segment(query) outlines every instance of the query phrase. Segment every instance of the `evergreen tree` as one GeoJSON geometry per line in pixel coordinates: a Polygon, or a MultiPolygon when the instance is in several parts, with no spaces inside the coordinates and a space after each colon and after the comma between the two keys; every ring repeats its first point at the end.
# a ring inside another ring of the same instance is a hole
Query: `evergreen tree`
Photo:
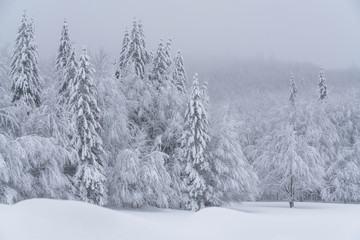
{"type": "Polygon", "coordinates": [[[11,89],[13,94],[12,101],[22,100],[32,107],[39,107],[41,103],[40,98],[40,79],[38,65],[37,50],[37,46],[35,42],[34,33],[34,26],[33,22],[29,23],[27,19],[26,12],[24,12],[23,16],[22,21],[19,27],[14,49],[12,57],[11,68],[12,68],[11,75],[13,80],[13,84],[11,89]]]}
{"type": "Polygon", "coordinates": [[[198,210],[204,207],[206,200],[206,195],[209,190],[207,184],[207,180],[209,168],[209,163],[205,156],[205,151],[210,140],[208,133],[208,119],[206,111],[201,100],[201,94],[198,83],[197,74],[195,74],[189,104],[185,116],[185,122],[184,133],[182,137],[181,147],[182,149],[182,155],[185,166],[183,180],[186,187],[186,193],[190,199],[186,204],[187,209],[198,210]]]}
{"type": "Polygon", "coordinates": [[[69,58],[72,51],[72,45],[69,37],[67,21],[65,19],[61,35],[60,42],[60,46],[59,46],[57,58],[56,63],[56,69],[59,70],[64,71],[67,65],[68,58],[69,58]]]}
{"type": "Polygon", "coordinates": [[[80,159],[80,163],[75,176],[80,193],[80,197],[86,201],[100,205],[104,205],[107,200],[107,194],[105,172],[104,170],[105,162],[103,158],[104,154],[102,143],[99,133],[101,127],[99,123],[100,119],[100,109],[98,108],[96,99],[97,91],[92,79],[93,71],[85,48],[84,47],[79,63],[79,68],[72,87],[71,104],[71,109],[74,114],[76,129],[77,133],[73,140],[80,159]]]}
{"type": "Polygon", "coordinates": [[[59,97],[59,104],[68,108],[70,103],[71,90],[72,92],[71,86],[73,86],[73,82],[77,73],[78,68],[78,64],[76,59],[75,48],[71,47],[68,59],[67,60],[67,64],[64,71],[63,80],[61,83],[60,88],[58,93],[59,97]]]}
{"type": "Polygon", "coordinates": [[[319,100],[326,100],[328,96],[326,81],[325,74],[323,69],[321,66],[319,76],[319,82],[318,86],[319,100]]]}
{"type": "Polygon", "coordinates": [[[171,44],[172,40],[170,38],[166,43],[164,49],[164,53],[166,65],[168,73],[170,73],[171,68],[173,63],[172,64],[171,51],[171,44]]]}
{"type": "Polygon", "coordinates": [[[289,96],[289,100],[291,105],[295,105],[296,102],[297,90],[294,78],[295,77],[291,76],[290,81],[289,96]]]}
{"type": "Polygon", "coordinates": [[[115,73],[115,77],[118,79],[119,79],[126,75],[125,73],[126,67],[127,59],[129,48],[130,40],[128,31],[126,28],[123,40],[122,47],[118,63],[117,69],[115,73]]]}
{"type": "Polygon", "coordinates": [[[145,35],[143,29],[143,25],[141,21],[139,21],[138,26],[139,41],[141,46],[143,50],[143,55],[145,60],[145,64],[148,64],[150,61],[150,54],[147,52],[146,47],[145,35]]]}
{"type": "Polygon", "coordinates": [[[205,108],[207,109],[209,104],[209,100],[208,87],[208,83],[209,82],[205,81],[202,86],[201,89],[202,98],[205,108]]]}
{"type": "Polygon", "coordinates": [[[185,94],[186,92],[186,86],[188,81],[187,80],[187,76],[184,65],[184,61],[183,59],[180,51],[178,51],[175,57],[174,61],[174,65],[172,77],[175,85],[180,93],[185,94]]]}
{"type": "Polygon", "coordinates": [[[131,39],[129,49],[127,56],[127,64],[131,73],[142,79],[146,78],[145,77],[145,67],[149,62],[149,55],[146,49],[146,47],[143,30],[142,29],[142,25],[136,23],[138,22],[134,21],[132,30],[131,35],[131,39]]]}
{"type": "Polygon", "coordinates": [[[160,40],[159,46],[158,46],[154,60],[153,67],[153,69],[151,79],[156,89],[165,88],[168,86],[168,70],[167,65],[168,65],[165,53],[164,45],[162,40],[160,40]]]}

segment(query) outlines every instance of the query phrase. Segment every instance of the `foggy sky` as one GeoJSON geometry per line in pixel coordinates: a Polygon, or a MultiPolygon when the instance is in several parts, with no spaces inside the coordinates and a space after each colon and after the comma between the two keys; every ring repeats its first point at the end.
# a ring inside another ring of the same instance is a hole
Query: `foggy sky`
{"type": "Polygon", "coordinates": [[[174,51],[180,49],[187,58],[198,57],[237,57],[244,58],[257,56],[268,57],[289,61],[306,61],[322,65],[329,68],[341,68],[353,66],[360,66],[360,1],[354,0],[221,0],[135,0],[129,1],[101,0],[61,0],[57,1],[47,0],[0,0],[0,46],[9,43],[12,48],[23,11],[27,10],[29,16],[34,18],[36,27],[36,36],[40,57],[47,58],[55,56],[58,48],[61,30],[64,18],[68,21],[71,40],[75,42],[78,50],[85,44],[94,52],[102,47],[114,57],[119,55],[124,31],[126,27],[130,28],[134,17],[143,21],[148,48],[154,51],[160,38],[172,38],[174,51]]]}

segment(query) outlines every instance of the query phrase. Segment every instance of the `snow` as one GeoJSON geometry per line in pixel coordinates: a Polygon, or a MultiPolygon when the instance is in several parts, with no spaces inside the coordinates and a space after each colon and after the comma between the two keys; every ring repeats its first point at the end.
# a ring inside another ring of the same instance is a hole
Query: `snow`
{"type": "Polygon", "coordinates": [[[0,240],[25,240],[29,239],[44,240],[77,240],[84,239],[88,240],[137,239],[157,240],[162,239],[244,239],[248,240],[265,239],[283,240],[288,239],[294,240],[313,239],[342,239],[351,240],[360,239],[360,205],[350,204],[296,203],[293,209],[288,208],[288,203],[282,202],[275,203],[261,202],[244,203],[233,205],[228,208],[206,208],[196,212],[177,210],[147,208],[140,210],[108,209],[81,202],[43,199],[34,199],[20,202],[14,205],[0,205],[0,240]]]}

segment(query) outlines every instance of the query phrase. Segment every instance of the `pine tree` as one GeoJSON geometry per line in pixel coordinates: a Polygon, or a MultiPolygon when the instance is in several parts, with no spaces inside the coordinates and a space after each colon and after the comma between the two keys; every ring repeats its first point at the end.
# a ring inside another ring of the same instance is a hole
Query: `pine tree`
{"type": "Polygon", "coordinates": [[[164,53],[166,65],[166,67],[169,75],[173,62],[172,64],[171,51],[171,44],[172,40],[170,38],[166,43],[164,49],[164,53]]]}
{"type": "Polygon", "coordinates": [[[296,101],[297,91],[297,89],[294,78],[295,77],[291,76],[290,81],[289,96],[289,100],[291,105],[295,105],[296,101]]]}
{"type": "Polygon", "coordinates": [[[93,72],[85,46],[79,62],[79,68],[72,87],[73,87],[71,99],[71,109],[74,114],[75,122],[77,133],[73,140],[81,162],[78,168],[75,176],[80,193],[80,197],[86,201],[100,205],[104,205],[107,200],[107,194],[105,173],[104,169],[105,163],[103,159],[104,151],[102,145],[102,141],[99,134],[101,127],[99,123],[100,119],[100,110],[97,105],[96,97],[97,93],[92,77],[93,72]]]}
{"type": "Polygon", "coordinates": [[[59,97],[59,104],[68,108],[70,103],[71,90],[72,92],[71,86],[73,86],[73,82],[77,73],[78,68],[78,64],[76,58],[75,49],[72,45],[67,61],[67,64],[64,70],[63,79],[62,84],[61,82],[60,88],[58,93],[59,97]]]}
{"type": "Polygon", "coordinates": [[[154,60],[152,73],[151,78],[152,82],[156,89],[165,88],[168,86],[168,74],[167,61],[165,53],[164,45],[162,40],[160,40],[159,46],[158,46],[154,60]]]}
{"type": "Polygon", "coordinates": [[[194,210],[198,210],[204,206],[206,201],[206,196],[208,189],[206,180],[209,169],[209,163],[205,156],[205,151],[210,140],[208,133],[208,119],[206,111],[201,100],[201,95],[198,83],[197,74],[195,74],[193,84],[189,105],[186,111],[184,133],[182,137],[181,147],[183,152],[182,156],[185,163],[184,174],[183,180],[186,187],[186,193],[189,198],[189,202],[186,203],[186,208],[194,210]]]}
{"type": "Polygon", "coordinates": [[[37,50],[37,46],[35,42],[34,33],[34,26],[33,22],[29,23],[27,19],[26,12],[24,12],[21,24],[20,24],[12,57],[11,67],[12,69],[11,74],[13,81],[12,89],[13,96],[12,101],[22,100],[26,102],[29,106],[34,107],[39,107],[41,103],[40,98],[40,79],[38,65],[37,50]]]}
{"type": "Polygon", "coordinates": [[[139,21],[138,26],[139,41],[141,46],[143,50],[143,56],[145,60],[144,59],[145,64],[148,64],[150,61],[150,55],[147,51],[146,48],[145,35],[143,29],[143,25],[141,21],[139,21]]]}
{"type": "Polygon", "coordinates": [[[70,100],[73,83],[71,82],[75,81],[75,77],[78,69],[78,63],[76,59],[75,49],[72,45],[69,56],[67,60],[67,64],[64,70],[63,79],[61,83],[60,88],[58,92],[58,101],[60,105],[66,108],[70,108],[70,100]]]}
{"type": "Polygon", "coordinates": [[[175,85],[180,93],[185,94],[186,94],[186,86],[188,81],[187,80],[187,76],[184,65],[184,61],[181,54],[181,51],[178,51],[175,57],[174,61],[174,65],[172,77],[175,85]]]}
{"type": "Polygon", "coordinates": [[[127,59],[129,48],[130,40],[128,31],[126,28],[125,32],[122,45],[122,49],[120,55],[116,72],[115,71],[115,76],[118,80],[119,79],[126,75],[125,74],[127,59]]]}
{"type": "Polygon", "coordinates": [[[319,76],[318,92],[319,94],[319,100],[326,100],[328,96],[326,81],[325,74],[323,69],[321,66],[319,76]]]}
{"type": "Polygon", "coordinates": [[[57,58],[56,63],[56,69],[59,70],[64,71],[67,65],[68,57],[69,59],[72,49],[72,45],[69,37],[67,21],[65,19],[61,35],[60,42],[60,46],[59,46],[57,58]]]}
{"type": "Polygon", "coordinates": [[[134,21],[132,30],[131,34],[131,38],[129,50],[127,56],[128,61],[126,63],[130,69],[131,73],[135,74],[136,76],[141,78],[142,79],[146,78],[145,77],[145,67],[149,62],[149,55],[146,49],[146,47],[143,30],[142,29],[142,25],[136,23],[138,22],[134,21]]]}

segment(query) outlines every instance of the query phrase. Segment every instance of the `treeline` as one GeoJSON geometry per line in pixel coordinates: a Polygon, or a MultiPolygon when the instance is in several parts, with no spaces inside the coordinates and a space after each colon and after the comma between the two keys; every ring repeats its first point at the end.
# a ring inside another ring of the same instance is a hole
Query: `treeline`
{"type": "Polygon", "coordinates": [[[103,52],[90,59],[84,46],[79,58],[70,37],[68,26],[64,21],[56,60],[53,64],[48,62],[40,73],[34,31],[34,23],[28,21],[25,12],[18,31],[12,56],[3,53],[0,62],[1,95],[0,100],[1,139],[0,144],[0,202],[11,203],[34,197],[80,200],[100,205],[113,204],[125,207],[141,207],[146,205],[196,210],[208,206],[218,206],[231,202],[260,199],[284,199],[290,202],[291,208],[296,200],[311,200],[313,195],[325,200],[358,201],[359,193],[358,126],[360,111],[355,103],[327,104],[328,93],[324,71],[320,70],[318,100],[301,104],[298,100],[298,79],[290,78],[289,102],[271,105],[263,109],[256,108],[238,111],[234,103],[224,106],[211,106],[206,82],[200,83],[196,73],[189,88],[183,58],[180,51],[171,57],[171,40],[160,42],[155,52],[147,51],[142,22],[134,21],[130,31],[125,31],[119,58],[115,64],[109,64],[103,52]]]}

